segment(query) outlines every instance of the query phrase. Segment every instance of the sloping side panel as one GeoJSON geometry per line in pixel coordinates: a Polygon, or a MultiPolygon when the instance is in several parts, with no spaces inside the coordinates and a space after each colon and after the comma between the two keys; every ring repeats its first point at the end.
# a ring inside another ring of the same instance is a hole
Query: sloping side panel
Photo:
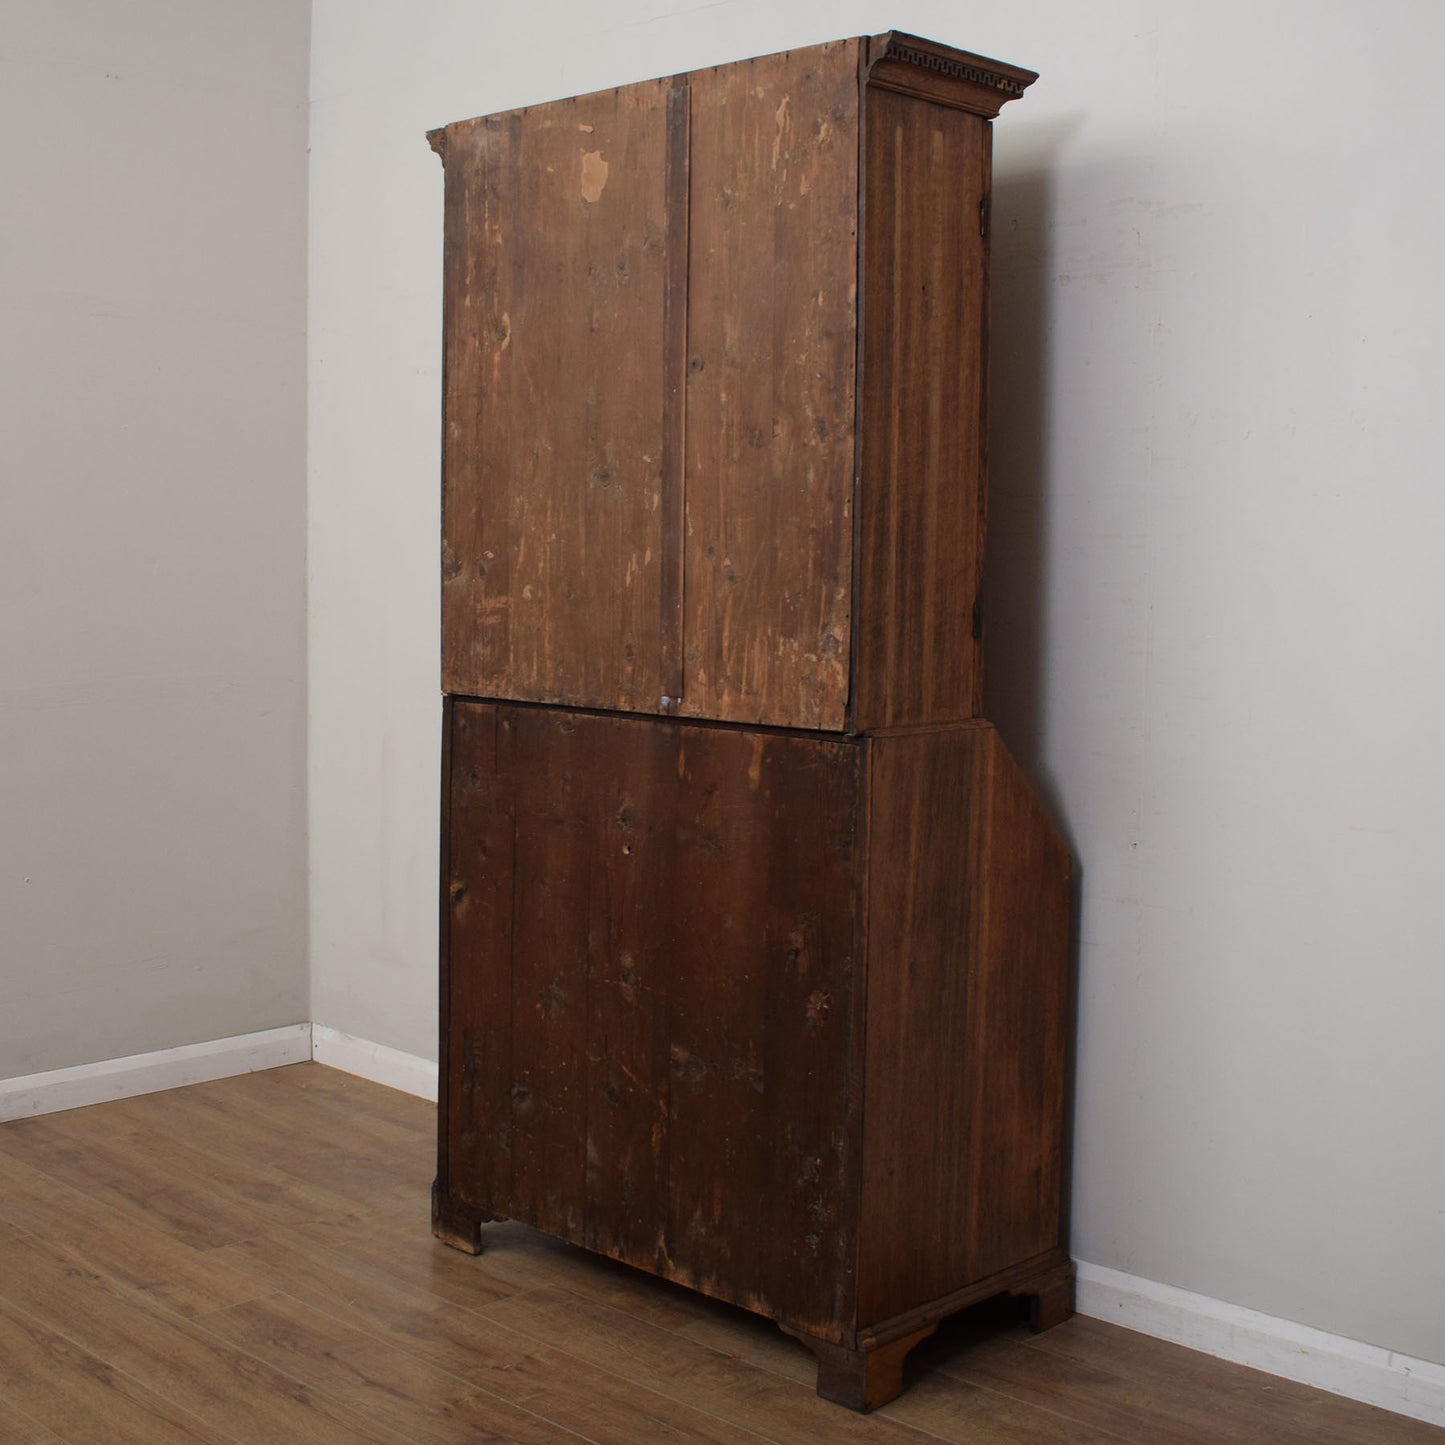
{"type": "Polygon", "coordinates": [[[858,167],[857,41],[846,41],[732,65],[692,75],[684,558],[684,715],[828,730],[843,729],[849,682],[854,452],[858,167]]]}
{"type": "Polygon", "coordinates": [[[668,211],[669,87],[653,82],[453,125],[446,130],[445,389],[443,545],[443,691],[657,712],[662,694],[663,632],[676,624],[677,596],[663,596],[663,414],[667,399],[665,302],[670,246],[681,247],[686,220],[668,211]]]}
{"type": "Polygon", "coordinates": [[[979,724],[871,739],[866,1054],[859,1327],[880,1323],[1049,1251],[1061,1243],[1062,1153],[1069,959],[1070,857],[991,725],[979,724]]]}

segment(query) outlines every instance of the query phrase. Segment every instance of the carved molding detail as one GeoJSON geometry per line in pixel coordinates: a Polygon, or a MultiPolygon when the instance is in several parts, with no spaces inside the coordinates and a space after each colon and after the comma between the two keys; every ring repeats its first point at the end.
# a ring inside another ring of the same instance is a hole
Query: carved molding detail
{"type": "Polygon", "coordinates": [[[1013,97],[1021,96],[1028,83],[1000,73],[983,69],[949,57],[921,50],[895,42],[890,42],[880,59],[900,61],[958,79],[1002,91],[1013,97]]]}

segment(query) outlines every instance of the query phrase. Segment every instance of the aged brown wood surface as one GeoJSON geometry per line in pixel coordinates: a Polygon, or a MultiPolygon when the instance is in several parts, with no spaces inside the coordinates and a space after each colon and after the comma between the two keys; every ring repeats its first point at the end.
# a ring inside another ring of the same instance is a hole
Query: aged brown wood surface
{"type": "Polygon", "coordinates": [[[660,501],[661,562],[660,681],[662,693],[657,705],[661,712],[675,711],[683,689],[684,516],[688,299],[687,295],[691,121],[691,88],[685,75],[669,88],[666,105],[666,143],[667,269],[664,292],[664,396],[661,443],[662,471],[660,501]]]}
{"type": "Polygon", "coordinates": [[[1064,1019],[1068,988],[1069,857],[990,725],[978,724],[870,739],[869,928],[864,1146],[858,1306],[859,1325],[888,1319],[1060,1245],[1064,1019]]]}
{"type": "MultiPolygon", "coordinates": [[[[1070,975],[1071,860],[1064,843],[994,728],[981,730],[985,792],[980,811],[979,951],[971,969],[968,1088],[976,1111],[966,1169],[970,1187],[963,1230],[977,1272],[985,1274],[1063,1243],[1065,1066],[1068,1054],[1070,975]]],[[[1048,1297],[1040,1302],[1047,1321],[1048,1297]]]]}
{"type": "Polygon", "coordinates": [[[669,86],[653,82],[452,125],[445,132],[446,193],[443,607],[443,691],[513,697],[656,711],[661,697],[665,622],[675,630],[677,598],[663,598],[663,416],[667,390],[664,292],[682,232],[669,216],[669,86]]]}
{"type": "Polygon", "coordinates": [[[854,880],[862,854],[856,834],[861,749],[845,743],[721,729],[686,728],[679,730],[675,972],[670,982],[669,1231],[674,1278],[832,1337],[850,1323],[857,1190],[858,1026],[861,1022],[854,948],[861,889],[854,880]]]}
{"type": "Polygon", "coordinates": [[[856,1162],[858,1024],[854,951],[858,901],[856,834],[861,749],[855,743],[455,701],[451,747],[450,999],[444,1000],[453,1117],[446,1121],[448,1189],[459,1198],[828,1335],[843,1328],[851,1305],[856,1162]]]}
{"type": "Polygon", "coordinates": [[[444,845],[440,939],[444,967],[441,1000],[439,1187],[465,1203],[491,1214],[493,1199],[511,1199],[512,979],[510,969],[513,910],[512,874],[516,835],[499,758],[499,730],[494,712],[450,701],[447,710],[442,812],[450,830],[444,845]],[[471,960],[494,959],[493,967],[479,968],[471,960]]]}
{"type": "Polygon", "coordinates": [[[988,122],[968,113],[869,88],[865,102],[864,358],[862,370],[859,589],[855,726],[860,730],[972,718],[981,711],[981,652],[973,631],[984,535],[986,247],[980,232],[980,207],[987,194],[990,138],[988,122]]]}
{"type": "Polygon", "coordinates": [[[435,138],[447,164],[447,409],[444,556],[445,755],[441,1124],[433,1228],[459,1250],[485,1249],[492,1216],[517,1220],[774,1317],[818,1351],[820,1388],[858,1408],[876,1408],[900,1389],[907,1353],[946,1313],[1003,1290],[1031,1298],[1040,1324],[1068,1314],[1072,1277],[1059,1240],[1067,857],[985,724],[975,616],[983,525],[989,116],[1031,73],[895,33],[813,48],[448,127],[435,138]]]}
{"type": "MultiPolygon", "coordinates": [[[[581,736],[591,749],[591,775],[575,785],[590,790],[577,804],[587,835],[576,838],[573,878],[586,883],[589,923],[587,948],[578,971],[587,978],[584,1135],[586,1142],[583,1244],[657,1268],[667,1261],[669,1128],[668,1101],[670,1000],[675,968],[678,915],[676,908],[678,860],[674,844],[676,798],[673,729],[598,726],[594,720],[579,719],[581,736]]],[[[537,761],[551,767],[544,729],[562,724],[524,716],[519,723],[536,725],[543,739],[537,761]]]]}
{"type": "Polygon", "coordinates": [[[692,77],[683,713],[690,716],[832,730],[843,729],[849,682],[857,243],[858,41],[846,41],[694,73],[692,77]]]}

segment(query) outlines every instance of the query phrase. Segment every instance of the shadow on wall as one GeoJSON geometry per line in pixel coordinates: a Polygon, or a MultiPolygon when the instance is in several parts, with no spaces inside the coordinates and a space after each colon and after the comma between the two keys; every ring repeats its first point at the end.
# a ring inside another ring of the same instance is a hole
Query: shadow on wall
{"type": "Polygon", "coordinates": [[[1008,131],[1008,149],[994,171],[991,208],[991,280],[988,527],[983,588],[985,631],[985,709],[1072,848],[1073,842],[1055,780],[1050,775],[1042,748],[1047,664],[1045,553],[1050,509],[1057,488],[1067,482],[1050,450],[1050,304],[1053,263],[1053,182],[1056,157],[1082,118],[1068,117],[1033,126],[1013,124],[1008,131]]]}
{"type": "MultiPolygon", "coordinates": [[[[1056,157],[1083,118],[1065,117],[1044,124],[1011,126],[1008,135],[1009,153],[993,173],[991,207],[991,293],[988,437],[988,524],[983,585],[985,716],[994,723],[1061,833],[1073,857],[1068,1018],[1077,1019],[1081,968],[1082,861],[1057,783],[1047,767],[1043,744],[1048,639],[1046,632],[1048,514],[1060,487],[1068,484],[1067,462],[1052,455],[1049,405],[1052,391],[1049,309],[1054,265],[1054,183],[1056,157]]],[[[1076,1039],[1069,1030],[1063,1171],[1066,1248],[1071,1218],[1075,1116],[1076,1039]]]]}

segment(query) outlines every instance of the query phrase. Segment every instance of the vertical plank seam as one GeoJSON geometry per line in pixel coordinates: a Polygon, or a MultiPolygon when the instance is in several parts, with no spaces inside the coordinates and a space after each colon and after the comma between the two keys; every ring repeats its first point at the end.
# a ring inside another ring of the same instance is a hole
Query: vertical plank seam
{"type": "Polygon", "coordinates": [[[450,987],[451,843],[451,794],[452,728],[454,717],[453,699],[444,695],[442,722],[439,875],[439,978],[438,1079],[437,1184],[443,1192],[450,1192],[449,1163],[450,1121],[449,1098],[451,991],[450,987]]]}
{"type": "MultiPolygon", "coordinates": [[[[923,568],[922,665],[918,681],[917,716],[935,716],[930,693],[943,669],[930,666],[937,644],[936,636],[940,605],[928,605],[928,599],[941,599],[938,519],[940,492],[945,484],[941,461],[942,431],[939,414],[942,408],[944,377],[933,376],[926,400],[927,414],[925,475],[923,479],[923,568]]],[[[939,207],[924,267],[925,285],[939,287],[945,270],[945,236],[952,208],[960,202],[954,193],[945,205],[939,207]]],[[[935,176],[945,174],[944,133],[936,119],[929,130],[930,168],[935,176]]],[[[920,333],[929,325],[931,307],[924,305],[919,327],[920,333]]],[[[939,330],[946,339],[949,321],[940,317],[939,330]]],[[[913,304],[923,301],[919,294],[913,304]]]]}
{"type": "Polygon", "coordinates": [[[975,944],[964,995],[963,1036],[973,1044],[965,1094],[971,1105],[968,1116],[969,1139],[967,1148],[969,1192],[963,1211],[969,1225],[965,1236],[970,1253],[966,1275],[975,1278],[980,1271],[981,1233],[984,1221],[990,1217],[982,1187],[983,1168],[981,1114],[987,1094],[982,1062],[990,1057],[985,1035],[990,1022],[989,995],[994,872],[992,863],[995,804],[997,735],[991,727],[972,737],[967,772],[972,796],[968,803],[973,831],[965,893],[975,899],[976,917],[969,929],[975,944]]]}
{"type": "Polygon", "coordinates": [[[969,645],[971,649],[971,715],[984,715],[985,640],[979,612],[983,590],[989,497],[988,454],[988,417],[990,397],[991,251],[992,123],[984,120],[981,134],[981,170],[987,230],[981,239],[981,264],[979,322],[979,376],[978,445],[976,455],[976,558],[973,606],[969,629],[969,645]]]}
{"type": "MultiPolygon", "coordinates": [[[[904,136],[901,122],[893,122],[893,159],[890,192],[892,203],[892,278],[889,380],[896,398],[902,373],[903,300],[898,269],[902,253],[904,136]]],[[[902,436],[896,410],[890,421],[888,513],[888,618],[896,629],[900,613],[901,564],[901,458],[902,436]]],[[[890,664],[885,674],[880,720],[886,725],[895,722],[895,668],[890,664]]]]}
{"type": "MultiPolygon", "coordinates": [[[[652,1222],[661,1226],[656,1246],[659,1269],[665,1268],[671,1260],[671,1186],[670,1175],[672,1135],[671,1054],[674,989],[665,987],[654,990],[650,1048],[661,1093],[653,1126],[662,1128],[660,1146],[654,1154],[655,1203],[652,1222]]],[[[668,751],[661,753],[670,770],[668,784],[670,791],[666,830],[659,828],[659,843],[664,852],[667,882],[676,894],[675,874],[678,851],[678,801],[681,794],[678,762],[685,760],[685,741],[680,727],[674,727],[677,760],[671,760],[668,751]]],[[[663,963],[662,950],[659,946],[656,964],[663,963]]]]}
{"type": "Polygon", "coordinates": [[[455,300],[450,275],[455,246],[449,222],[457,199],[452,183],[454,174],[446,168],[446,131],[442,131],[442,145],[438,151],[443,165],[442,335],[440,416],[441,430],[439,486],[440,497],[439,512],[440,535],[438,539],[443,567],[443,581],[438,590],[437,603],[439,614],[441,688],[446,691],[451,672],[449,646],[452,631],[448,617],[449,612],[445,570],[447,561],[447,478],[453,473],[451,460],[454,450],[449,435],[449,418],[451,407],[449,388],[451,339],[455,324],[455,300]]]}
{"type": "MultiPolygon", "coordinates": [[[[523,674],[517,655],[517,629],[513,628],[514,606],[521,585],[518,550],[514,543],[510,505],[497,515],[497,556],[507,558],[505,604],[500,613],[501,645],[487,649],[500,691],[538,692],[534,644],[533,667],[526,684],[518,683],[523,674]],[[498,666],[498,658],[504,659],[504,672],[498,666]]],[[[507,155],[511,163],[502,168],[508,183],[508,214],[521,218],[530,214],[523,192],[521,164],[523,117],[518,111],[507,119],[507,155]]],[[[525,295],[524,245],[518,245],[517,230],[507,233],[498,225],[500,243],[509,263],[508,296],[515,297],[525,295]]],[[[479,428],[483,422],[487,388],[479,387],[479,428]]],[[[509,396],[510,406],[498,405],[498,412],[509,413],[515,408],[515,396],[509,396]]],[[[484,188],[483,231],[485,235],[487,202],[493,199],[484,188]]],[[[478,627],[475,635],[479,641],[488,634],[478,627]]],[[[488,146],[488,156],[495,158],[495,146],[488,146]]],[[[519,308],[518,322],[524,319],[524,309],[519,308]]],[[[499,257],[497,270],[500,275],[503,258],[499,257]]],[[[509,487],[508,502],[514,496],[509,487]]]]}
{"type": "Polygon", "coordinates": [[[857,1092],[856,1159],[854,1163],[857,1182],[856,1202],[852,1211],[854,1268],[850,1304],[843,1314],[855,1334],[861,1324],[859,1316],[864,1282],[864,1241],[868,1236],[866,1221],[867,1160],[868,1034],[871,1018],[869,992],[872,969],[870,927],[871,922],[874,763],[877,741],[871,738],[864,739],[857,774],[860,782],[855,799],[855,844],[861,851],[854,861],[854,877],[859,880],[857,948],[858,954],[856,996],[861,1012],[861,1025],[855,1029],[853,1048],[858,1069],[857,1092]]]}
{"type": "MultiPolygon", "coordinates": [[[[507,1023],[506,1112],[506,1158],[508,1211],[515,1211],[517,1203],[516,1156],[516,1031],[517,1025],[516,946],[519,894],[521,882],[520,853],[520,825],[515,757],[509,755],[505,769],[500,756],[505,719],[501,708],[496,711],[498,750],[497,776],[507,780],[506,798],[511,820],[512,850],[510,880],[511,897],[507,925],[507,983],[506,996],[510,1004],[507,1023]]],[[[515,754],[515,747],[509,747],[509,753],[515,754]]],[[[528,1213],[535,1215],[535,1210],[529,1207],[528,1213]]]]}
{"type": "Polygon", "coordinates": [[[859,731],[859,680],[862,668],[859,654],[863,606],[862,547],[864,429],[868,412],[864,402],[866,381],[865,363],[867,272],[867,98],[868,40],[859,41],[857,73],[857,166],[855,180],[855,304],[854,325],[855,371],[853,418],[854,444],[852,510],[851,574],[849,578],[849,635],[847,648],[848,672],[844,714],[845,728],[851,732],[859,731]]]}
{"type": "MultiPolygon", "coordinates": [[[[578,1137],[581,1173],[578,1212],[574,1227],[585,1247],[594,1248],[591,1152],[592,1108],[591,1070],[591,1033],[595,960],[594,945],[595,910],[594,893],[598,872],[597,851],[583,854],[584,886],[582,915],[586,918],[585,955],[582,962],[582,1000],[580,1038],[574,1032],[573,1053],[569,1073],[581,1102],[582,1119],[578,1137]]],[[[581,808],[571,811],[585,823],[588,812],[596,808],[596,798],[591,794],[600,771],[595,754],[590,748],[584,753],[579,773],[591,785],[581,808]]],[[[599,817],[599,836],[606,848],[606,827],[599,817]]],[[[605,862],[601,869],[605,907],[607,883],[605,862]]],[[[577,744],[584,748],[589,734],[584,734],[577,744]]]]}
{"type": "Polygon", "coordinates": [[[663,445],[661,487],[661,562],[660,677],[664,696],[657,701],[658,712],[676,712],[685,684],[682,632],[685,582],[684,547],[687,330],[688,326],[691,88],[685,75],[673,82],[666,99],[665,216],[667,260],[663,310],[665,391],[663,403],[663,445]]]}

